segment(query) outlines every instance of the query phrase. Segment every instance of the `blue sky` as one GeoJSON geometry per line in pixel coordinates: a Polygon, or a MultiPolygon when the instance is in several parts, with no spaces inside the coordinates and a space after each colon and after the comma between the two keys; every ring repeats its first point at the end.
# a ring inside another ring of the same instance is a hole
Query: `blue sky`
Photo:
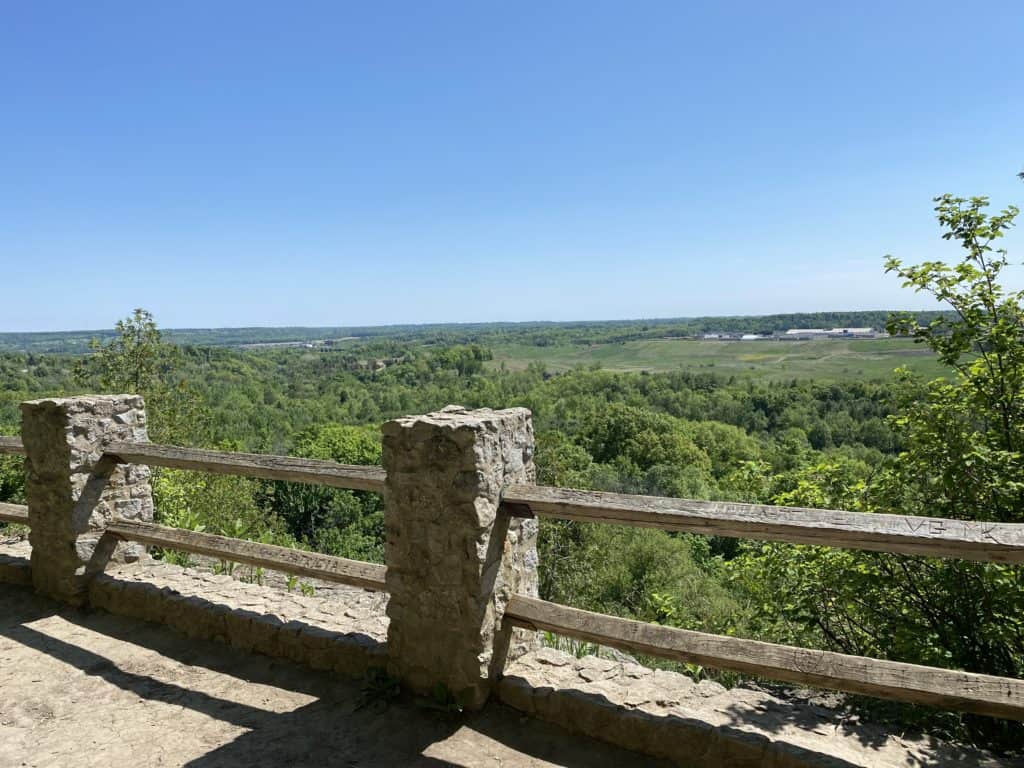
{"type": "MultiPolygon", "coordinates": [[[[929,200],[938,193],[987,194],[1000,206],[1024,199],[1016,173],[1024,167],[1024,13],[1015,2],[960,3],[500,3],[22,2],[0,0],[0,331],[109,327],[136,306],[147,307],[165,327],[267,325],[356,325],[413,322],[596,319],[926,306],[881,270],[887,251],[913,261],[957,256],[939,238],[929,200]]],[[[1019,234],[1006,242],[1023,259],[1019,234]]]]}

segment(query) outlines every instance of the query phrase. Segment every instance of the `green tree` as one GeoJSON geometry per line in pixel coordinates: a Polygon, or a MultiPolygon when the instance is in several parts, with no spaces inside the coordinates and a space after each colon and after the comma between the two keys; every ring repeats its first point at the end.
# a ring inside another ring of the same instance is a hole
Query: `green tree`
{"type": "MultiPolygon", "coordinates": [[[[344,490],[306,484],[273,481],[264,484],[259,499],[261,506],[283,521],[291,535],[304,544],[324,553],[383,563],[383,505],[379,494],[344,490]]],[[[379,428],[328,424],[305,430],[297,436],[293,451],[294,455],[349,464],[378,465],[382,456],[379,428]]]]}
{"type": "Polygon", "coordinates": [[[131,316],[117,321],[115,329],[118,335],[105,344],[94,338],[89,344],[92,355],[82,362],[82,376],[95,375],[103,387],[116,392],[139,393],[152,389],[158,382],[161,368],[165,360],[171,356],[170,345],[165,344],[151,313],[144,309],[136,308],[131,316]]]}
{"type": "MultiPolygon", "coordinates": [[[[24,458],[20,456],[0,454],[0,502],[19,503],[25,503],[24,485],[25,475],[24,458]]],[[[0,537],[13,530],[27,534],[27,529],[17,526],[0,523],[0,537]]],[[[14,434],[13,428],[6,428],[0,423],[0,435],[14,434]]]]}
{"type": "Polygon", "coordinates": [[[929,293],[952,308],[956,314],[939,317],[924,325],[905,313],[893,317],[888,325],[890,332],[909,335],[930,347],[943,362],[955,370],[955,377],[923,384],[904,374],[903,410],[894,423],[905,444],[895,467],[901,485],[918,499],[900,499],[901,506],[927,503],[932,513],[953,518],[1024,522],[1024,465],[1020,453],[1024,440],[1024,292],[1004,290],[999,277],[1008,264],[1007,251],[993,247],[1011,226],[1019,210],[1012,205],[997,215],[984,214],[987,198],[962,199],[947,195],[936,199],[939,223],[946,229],[943,238],[957,241],[967,254],[954,267],[935,261],[909,267],[889,256],[886,268],[904,278],[904,286],[929,293]],[[917,479],[923,476],[930,478],[925,486],[917,479]]]}
{"type": "MultiPolygon", "coordinates": [[[[0,502],[24,503],[24,460],[22,456],[6,455],[0,455],[0,502]]],[[[0,435],[13,434],[14,429],[6,429],[0,424],[0,435]]]]}
{"type": "MultiPolygon", "coordinates": [[[[94,338],[90,343],[91,354],[79,361],[74,374],[81,385],[107,392],[141,394],[146,400],[149,434],[154,443],[193,444],[207,442],[209,413],[202,399],[182,373],[185,359],[178,347],[165,341],[151,313],[137,308],[131,316],[117,322],[114,337],[105,344],[94,338]]],[[[152,475],[157,520],[173,526],[242,538],[288,543],[292,541],[277,518],[258,507],[255,500],[256,483],[249,479],[158,468],[152,475]]],[[[229,442],[217,446],[226,450],[237,450],[239,445],[229,442]]]]}
{"type": "Polygon", "coordinates": [[[94,338],[89,343],[90,353],[75,365],[75,377],[80,385],[99,388],[104,392],[117,394],[126,393],[142,395],[146,401],[150,436],[156,442],[191,444],[201,442],[206,435],[209,414],[201,398],[179,372],[182,362],[180,348],[165,341],[151,313],[138,307],[132,315],[117,322],[115,326],[116,335],[106,343],[94,338]]]}
{"type": "MultiPolygon", "coordinates": [[[[885,268],[903,278],[905,286],[931,294],[953,310],[924,324],[906,314],[891,317],[889,332],[909,335],[931,348],[952,371],[951,377],[924,383],[904,370],[900,376],[899,413],[890,420],[902,450],[868,481],[849,466],[825,465],[797,473],[796,482],[774,495],[776,503],[1003,522],[1024,522],[1024,409],[1020,400],[1024,392],[1024,294],[1003,289],[999,276],[1008,264],[1006,250],[995,248],[1019,212],[1012,206],[995,215],[986,214],[987,199],[943,196],[934,200],[944,238],[957,242],[965,252],[961,261],[951,266],[935,260],[911,267],[889,256],[885,268]]],[[[749,546],[732,567],[738,584],[754,597],[766,633],[820,642],[843,651],[1014,677],[1024,676],[1024,569],[1018,566],[781,545],[749,546]]],[[[927,711],[920,716],[959,735],[1007,749],[1024,743],[1024,729],[1020,724],[969,715],[958,718],[927,711]]]]}

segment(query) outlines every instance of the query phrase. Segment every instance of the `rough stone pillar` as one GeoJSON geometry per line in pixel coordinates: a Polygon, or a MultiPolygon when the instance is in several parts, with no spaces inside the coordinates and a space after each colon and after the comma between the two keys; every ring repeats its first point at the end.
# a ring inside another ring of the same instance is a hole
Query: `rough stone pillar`
{"type": "MultiPolygon", "coordinates": [[[[147,441],[144,399],[133,395],[111,395],[36,400],[22,403],[22,437],[26,452],[26,492],[29,512],[32,576],[37,592],[78,605],[86,602],[85,570],[108,521],[114,516],[151,522],[154,510],[147,466],[119,464],[102,458],[105,444],[116,441],[147,441]]],[[[119,545],[113,557],[127,561],[138,557],[145,550],[137,544],[119,545]]]]}
{"type": "Polygon", "coordinates": [[[389,631],[388,652],[391,669],[416,691],[431,692],[439,682],[463,705],[475,709],[484,703],[505,661],[523,654],[536,643],[536,634],[502,631],[500,625],[506,603],[513,594],[537,596],[536,520],[513,518],[498,510],[502,489],[509,484],[535,482],[533,461],[534,439],[530,412],[525,408],[468,410],[458,406],[424,416],[400,418],[383,424],[383,463],[386,470],[385,513],[389,631]]]}

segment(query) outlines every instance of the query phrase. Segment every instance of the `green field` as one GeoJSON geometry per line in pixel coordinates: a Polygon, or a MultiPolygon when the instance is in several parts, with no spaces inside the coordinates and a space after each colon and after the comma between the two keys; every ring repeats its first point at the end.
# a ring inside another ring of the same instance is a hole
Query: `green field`
{"type": "Polygon", "coordinates": [[[665,371],[682,369],[777,380],[798,379],[837,380],[890,378],[895,368],[904,365],[926,377],[937,377],[947,372],[927,349],[906,339],[724,342],[683,339],[665,339],[586,345],[533,346],[529,345],[495,345],[492,366],[515,370],[524,368],[532,362],[540,362],[551,372],[568,370],[576,366],[600,365],[604,369],[618,371],[665,371]]]}

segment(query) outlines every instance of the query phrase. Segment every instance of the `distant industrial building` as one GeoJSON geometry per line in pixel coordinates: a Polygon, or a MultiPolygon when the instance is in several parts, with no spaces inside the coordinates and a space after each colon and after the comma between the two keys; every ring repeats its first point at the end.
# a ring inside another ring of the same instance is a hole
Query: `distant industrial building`
{"type": "Polygon", "coordinates": [[[835,328],[829,331],[829,336],[863,338],[872,338],[881,335],[872,328],[835,328]]]}
{"type": "Polygon", "coordinates": [[[806,340],[830,338],[875,338],[882,335],[873,328],[843,328],[821,329],[787,329],[781,337],[791,340],[806,340]]]}
{"type": "Polygon", "coordinates": [[[856,328],[851,327],[825,329],[795,328],[768,334],[729,332],[705,332],[700,335],[701,339],[711,341],[720,341],[801,340],[846,339],[862,339],[887,338],[890,334],[867,327],[856,328]]]}

